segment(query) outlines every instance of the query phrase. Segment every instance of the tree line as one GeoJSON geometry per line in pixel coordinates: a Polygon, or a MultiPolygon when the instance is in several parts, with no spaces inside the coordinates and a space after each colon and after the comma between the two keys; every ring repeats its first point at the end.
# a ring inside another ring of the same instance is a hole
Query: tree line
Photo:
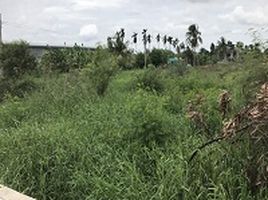
{"type": "MultiPolygon", "coordinates": [[[[186,36],[185,40],[180,40],[179,38],[171,36],[166,34],[162,35],[159,32],[155,37],[147,31],[149,29],[143,29],[140,33],[134,32],[131,36],[130,40],[134,45],[137,50],[137,45],[140,41],[144,49],[144,66],[147,66],[148,62],[148,55],[155,49],[160,49],[168,51],[172,51],[174,55],[184,59],[186,63],[193,66],[210,64],[219,62],[220,61],[234,61],[240,58],[242,54],[246,54],[252,51],[257,56],[262,54],[261,47],[260,43],[257,43],[246,45],[242,42],[238,42],[234,43],[233,42],[222,37],[215,43],[211,43],[209,50],[203,47],[199,48],[203,43],[202,35],[197,24],[193,24],[189,26],[185,35],[186,36]],[[151,45],[154,40],[157,44],[157,47],[154,47],[151,51],[151,45]]],[[[127,53],[131,53],[131,51],[128,47],[130,43],[129,40],[126,40],[126,36],[125,29],[121,27],[121,30],[117,31],[113,37],[107,37],[107,47],[113,52],[119,55],[125,56],[127,53]]],[[[263,52],[268,54],[268,48],[263,52]]]]}

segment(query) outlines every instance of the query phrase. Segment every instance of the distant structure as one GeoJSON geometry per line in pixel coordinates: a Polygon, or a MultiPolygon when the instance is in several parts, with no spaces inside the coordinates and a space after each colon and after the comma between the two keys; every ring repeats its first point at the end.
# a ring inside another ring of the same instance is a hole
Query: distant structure
{"type": "MultiPolygon", "coordinates": [[[[63,49],[71,49],[75,47],[67,46],[57,46],[41,45],[29,45],[29,49],[32,55],[38,59],[39,61],[45,53],[50,50],[63,49]]],[[[95,49],[95,48],[80,46],[78,47],[86,51],[94,51],[95,49]]]]}

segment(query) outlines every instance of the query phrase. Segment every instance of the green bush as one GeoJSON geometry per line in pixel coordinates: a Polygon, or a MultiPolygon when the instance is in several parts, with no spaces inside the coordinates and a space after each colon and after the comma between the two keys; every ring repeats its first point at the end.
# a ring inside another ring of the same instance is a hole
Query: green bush
{"type": "Polygon", "coordinates": [[[88,64],[86,72],[91,82],[95,88],[98,95],[103,96],[108,87],[109,84],[112,77],[114,76],[118,69],[118,61],[116,56],[110,53],[107,49],[102,49],[104,48],[100,47],[92,54],[92,63],[88,64]]]}
{"type": "Polygon", "coordinates": [[[126,70],[130,70],[134,68],[135,64],[135,60],[132,54],[129,53],[123,56],[121,55],[118,56],[118,65],[120,69],[126,70]]]}
{"type": "Polygon", "coordinates": [[[47,72],[56,71],[63,72],[67,72],[70,70],[70,66],[68,63],[67,59],[67,55],[63,50],[59,49],[52,49],[48,51],[42,56],[41,63],[41,68],[47,72]]]}
{"type": "Polygon", "coordinates": [[[0,81],[0,101],[3,101],[7,96],[23,98],[26,95],[30,93],[31,93],[37,89],[38,89],[38,85],[33,81],[30,79],[25,78],[23,79],[13,80],[5,79],[0,81]]]}
{"type": "Polygon", "coordinates": [[[155,47],[150,53],[149,55],[151,63],[155,66],[158,67],[162,65],[164,65],[168,63],[168,58],[173,57],[175,56],[173,52],[168,50],[159,49],[155,49],[155,47]]]}
{"type": "Polygon", "coordinates": [[[181,76],[185,74],[190,68],[191,67],[187,66],[187,64],[181,60],[178,60],[180,61],[176,64],[168,65],[168,69],[171,74],[181,76]]]}
{"type": "Polygon", "coordinates": [[[128,104],[132,118],[131,128],[132,132],[129,136],[132,140],[140,142],[140,144],[144,145],[147,147],[151,147],[155,145],[159,146],[163,146],[167,141],[173,137],[174,132],[172,131],[175,127],[169,125],[173,123],[169,115],[163,108],[163,106],[165,99],[155,95],[147,93],[139,89],[138,94],[131,98],[129,105],[128,104]]]}
{"type": "Polygon", "coordinates": [[[135,67],[140,68],[140,69],[144,68],[145,64],[144,55],[144,53],[139,53],[135,55],[135,67]]]}
{"type": "Polygon", "coordinates": [[[154,68],[151,68],[147,69],[133,81],[132,86],[135,88],[141,88],[148,91],[153,91],[159,93],[163,92],[165,88],[164,83],[161,72],[161,70],[158,70],[154,68]]]}
{"type": "Polygon", "coordinates": [[[76,45],[72,48],[52,49],[50,49],[42,56],[40,66],[41,64],[41,69],[45,71],[46,72],[57,71],[62,73],[67,72],[74,69],[81,69],[83,68],[89,63],[90,59],[90,53],[86,50],[76,45]]]}
{"type": "Polygon", "coordinates": [[[27,43],[23,41],[18,41],[20,42],[15,42],[3,44],[0,50],[0,68],[1,68],[3,72],[3,76],[6,78],[16,78],[20,77],[26,73],[31,72],[35,69],[37,64],[35,58],[31,55],[28,47],[29,47],[27,43]]]}

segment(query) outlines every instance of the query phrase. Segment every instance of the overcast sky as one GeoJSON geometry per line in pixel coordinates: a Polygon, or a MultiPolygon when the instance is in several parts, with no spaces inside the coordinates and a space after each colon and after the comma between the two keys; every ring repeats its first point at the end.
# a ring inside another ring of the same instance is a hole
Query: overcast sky
{"type": "Polygon", "coordinates": [[[189,25],[195,23],[199,25],[204,42],[204,46],[208,47],[211,42],[217,41],[219,37],[223,36],[235,42],[237,41],[250,42],[251,38],[248,33],[248,28],[256,28],[261,32],[264,39],[268,38],[268,34],[266,28],[268,24],[268,5],[267,0],[0,0],[0,12],[3,16],[3,41],[9,41],[22,39],[34,44],[40,44],[63,45],[65,41],[68,45],[72,45],[76,42],[83,43],[87,46],[92,46],[99,42],[105,42],[107,37],[123,26],[126,30],[128,39],[133,32],[140,33],[143,28],[147,28],[152,35],[156,36],[157,33],[166,34],[177,37],[183,42],[185,39],[185,33],[189,25]]]}

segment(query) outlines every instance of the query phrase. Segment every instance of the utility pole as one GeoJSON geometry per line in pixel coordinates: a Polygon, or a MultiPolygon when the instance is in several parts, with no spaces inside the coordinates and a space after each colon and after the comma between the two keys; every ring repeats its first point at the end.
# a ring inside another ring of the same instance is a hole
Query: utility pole
{"type": "Polygon", "coordinates": [[[0,45],[2,42],[2,14],[0,12],[0,45]]]}

